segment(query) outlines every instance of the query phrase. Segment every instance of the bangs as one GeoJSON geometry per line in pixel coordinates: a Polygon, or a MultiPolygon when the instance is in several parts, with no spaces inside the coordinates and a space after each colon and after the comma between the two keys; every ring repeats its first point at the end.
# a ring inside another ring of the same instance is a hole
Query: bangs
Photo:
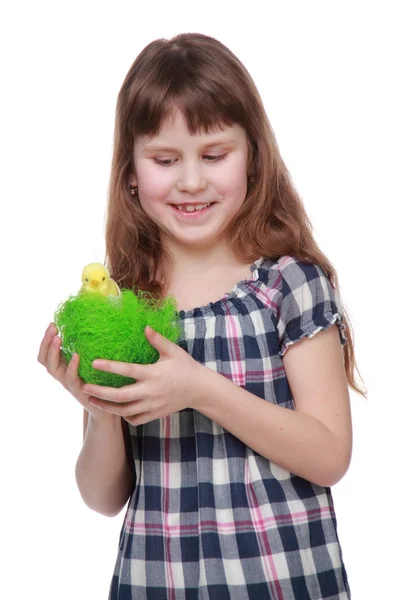
{"type": "Polygon", "coordinates": [[[138,90],[136,97],[132,104],[132,110],[130,116],[130,134],[133,138],[137,136],[147,136],[151,137],[158,134],[163,124],[174,117],[175,112],[180,111],[184,117],[190,134],[203,133],[207,134],[235,123],[246,127],[246,112],[241,99],[232,92],[231,86],[224,85],[223,78],[217,74],[213,77],[209,73],[202,77],[197,70],[190,70],[184,61],[174,64],[169,61],[164,69],[160,69],[156,80],[138,90]]]}

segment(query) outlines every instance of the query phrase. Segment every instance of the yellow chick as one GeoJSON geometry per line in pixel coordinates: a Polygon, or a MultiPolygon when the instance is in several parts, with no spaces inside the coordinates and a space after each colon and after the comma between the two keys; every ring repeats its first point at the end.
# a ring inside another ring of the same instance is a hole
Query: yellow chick
{"type": "Polygon", "coordinates": [[[80,289],[81,292],[100,293],[105,296],[120,296],[121,294],[120,290],[116,282],[111,278],[107,267],[99,263],[92,263],[85,266],[83,270],[81,279],[82,281],[82,285],[80,289]]]}

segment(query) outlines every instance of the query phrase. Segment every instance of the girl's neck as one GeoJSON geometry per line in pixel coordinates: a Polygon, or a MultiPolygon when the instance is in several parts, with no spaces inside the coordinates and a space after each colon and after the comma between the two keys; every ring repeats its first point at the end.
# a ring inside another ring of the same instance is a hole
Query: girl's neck
{"type": "Polygon", "coordinates": [[[177,302],[178,310],[187,310],[220,300],[225,293],[230,292],[239,281],[251,278],[251,264],[234,256],[221,253],[199,257],[195,257],[191,254],[179,257],[174,256],[173,267],[169,273],[168,280],[163,289],[162,298],[170,294],[174,296],[177,302]]]}
{"type": "Polygon", "coordinates": [[[215,272],[219,272],[221,269],[228,270],[240,268],[246,263],[239,257],[228,247],[225,245],[217,247],[198,250],[188,249],[179,249],[175,248],[171,249],[172,258],[171,270],[171,274],[173,278],[179,277],[188,273],[192,273],[196,272],[199,276],[202,274],[209,274],[215,272]]]}

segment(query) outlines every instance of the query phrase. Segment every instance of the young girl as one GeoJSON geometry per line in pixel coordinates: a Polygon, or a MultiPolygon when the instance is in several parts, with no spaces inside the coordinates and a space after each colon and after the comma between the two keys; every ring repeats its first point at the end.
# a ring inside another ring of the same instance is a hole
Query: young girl
{"type": "Polygon", "coordinates": [[[151,366],[95,360],[95,368],[134,377],[137,383],[118,389],[83,384],[77,375],[79,357],[75,355],[67,367],[60,355],[60,340],[52,323],[43,339],[38,359],[84,406],[84,441],[75,472],[82,497],[90,508],[109,516],[118,514],[129,499],[108,599],[192,600],[290,600],[349,599],[350,592],[338,536],[330,487],[345,475],[351,458],[352,429],[348,386],[363,395],[354,378],[355,360],[348,320],[341,305],[335,270],[313,239],[310,222],[288,175],[254,82],[239,60],[221,42],[201,34],[184,34],[150,43],[138,56],[127,75],[118,97],[106,240],[109,270],[120,287],[149,290],[161,299],[171,293],[176,299],[183,328],[182,340],[176,345],[146,327],[147,340],[160,352],[159,361],[151,366]]]}

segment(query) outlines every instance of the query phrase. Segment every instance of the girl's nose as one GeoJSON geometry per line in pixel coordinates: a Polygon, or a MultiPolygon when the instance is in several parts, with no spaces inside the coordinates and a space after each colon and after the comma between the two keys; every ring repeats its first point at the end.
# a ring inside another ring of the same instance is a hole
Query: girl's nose
{"type": "Polygon", "coordinates": [[[177,187],[179,191],[183,192],[185,191],[193,194],[198,191],[205,189],[207,184],[206,180],[202,171],[201,165],[197,165],[191,164],[183,167],[179,177],[177,181],[177,187]]]}

